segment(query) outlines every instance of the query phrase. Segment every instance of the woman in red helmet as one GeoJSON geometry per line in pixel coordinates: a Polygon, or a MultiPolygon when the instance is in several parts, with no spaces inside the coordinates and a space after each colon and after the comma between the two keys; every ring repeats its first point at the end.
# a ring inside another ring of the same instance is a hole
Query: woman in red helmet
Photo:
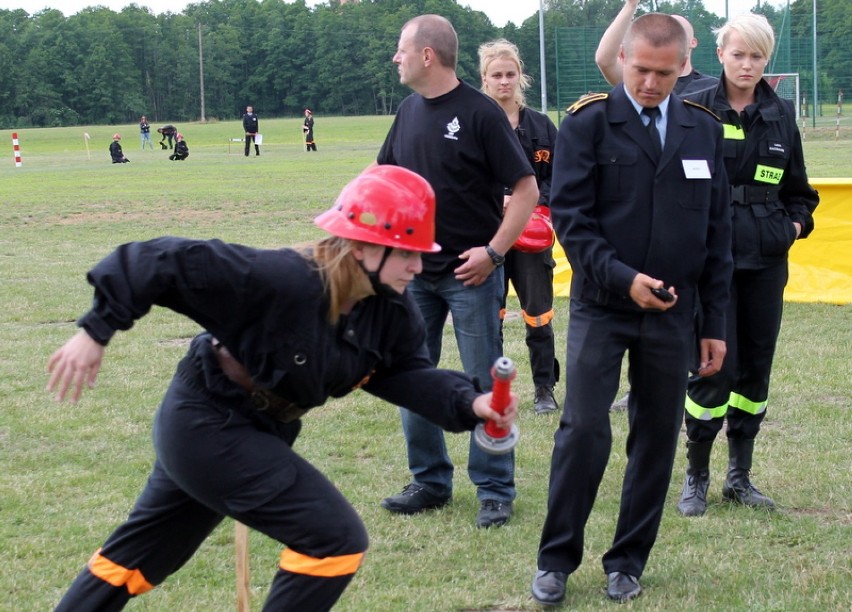
{"type": "Polygon", "coordinates": [[[450,431],[472,430],[482,419],[493,419],[499,427],[511,427],[518,404],[514,395],[504,417],[490,409],[490,394],[483,394],[466,374],[433,368],[425,348],[423,323],[405,288],[421,269],[420,253],[440,250],[434,239],[435,193],[421,176],[394,165],[369,168],[343,189],[334,206],[314,221],[331,235],[302,250],[261,250],[222,242],[164,238],[122,245],[87,275],[95,290],[94,306],[77,321],[82,329],[48,360],[49,388],[60,399],[78,400],[84,386],[93,386],[108,342],[117,330],[127,330],[155,304],[188,316],[207,330],[194,338],[176,373],[155,418],[153,433],[156,458],[150,478],[129,517],[92,557],[60,603],[57,610],[118,610],[132,597],[148,591],[179,569],[226,515],[286,544],[264,610],[329,610],[360,566],[369,541],[362,521],[343,495],[315,468],[291,449],[305,412],[358,387],[395,405],[403,404],[450,431]]]}

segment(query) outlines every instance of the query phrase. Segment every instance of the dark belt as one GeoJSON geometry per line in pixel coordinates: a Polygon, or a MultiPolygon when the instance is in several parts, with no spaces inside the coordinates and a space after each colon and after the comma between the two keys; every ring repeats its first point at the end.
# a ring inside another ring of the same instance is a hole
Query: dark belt
{"type": "Polygon", "coordinates": [[[755,203],[763,203],[778,200],[780,188],[777,186],[737,185],[730,188],[732,202],[744,204],[755,203]]]}
{"type": "Polygon", "coordinates": [[[216,358],[223,373],[227,378],[248,392],[253,405],[256,410],[267,413],[280,422],[287,423],[297,420],[306,413],[307,409],[300,408],[295,404],[267,389],[255,387],[247,370],[216,338],[211,340],[216,358]]]}

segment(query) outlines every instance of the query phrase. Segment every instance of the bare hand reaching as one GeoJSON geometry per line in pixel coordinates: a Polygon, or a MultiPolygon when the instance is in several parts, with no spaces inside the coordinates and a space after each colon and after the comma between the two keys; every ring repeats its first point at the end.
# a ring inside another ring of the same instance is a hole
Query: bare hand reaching
{"type": "Polygon", "coordinates": [[[104,353],[105,347],[91,338],[84,330],[80,330],[49,358],[47,369],[51,376],[47,387],[48,391],[56,391],[55,401],[64,401],[69,389],[73,389],[69,400],[76,402],[81,396],[84,384],[91,389],[99,372],[104,353]]]}

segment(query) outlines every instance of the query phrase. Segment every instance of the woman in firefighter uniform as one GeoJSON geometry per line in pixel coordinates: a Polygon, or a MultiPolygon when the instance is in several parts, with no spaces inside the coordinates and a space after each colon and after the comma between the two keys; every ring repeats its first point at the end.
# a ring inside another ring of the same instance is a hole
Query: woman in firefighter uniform
{"type": "MultiPolygon", "coordinates": [[[[553,330],[553,272],[555,265],[553,254],[554,235],[550,217],[549,201],[553,154],[557,133],[556,127],[547,115],[526,107],[524,92],[531,80],[523,71],[523,65],[516,45],[503,39],[481,44],[479,51],[482,91],[496,101],[506,113],[534,170],[540,195],[538,203],[523,233],[514,246],[506,253],[504,278],[506,284],[503,301],[503,315],[510,281],[516,290],[526,326],[526,338],[535,389],[534,408],[536,414],[555,412],[558,408],[554,395],[554,387],[559,377],[553,330]]],[[[504,205],[509,205],[511,194],[509,190],[504,205]]]]}
{"type": "Polygon", "coordinates": [[[724,70],[718,86],[688,97],[711,109],[723,120],[726,171],[731,185],[734,271],[727,320],[727,355],[721,372],[708,378],[691,377],[686,402],[686,416],[688,469],[678,508],[687,517],[705,513],[709,476],[709,461],[713,443],[726,418],[730,466],[722,490],[723,498],[752,507],[773,508],[773,500],[759,491],[750,481],[754,444],[766,412],[772,362],[781,323],[784,288],[788,279],[788,251],[796,239],[806,238],[814,228],[812,213],[820,200],[808,182],[793,102],[780,98],[762,77],[774,46],[774,32],[762,15],[744,14],[733,18],[717,31],[717,53],[724,70]]]}
{"type": "Polygon", "coordinates": [[[95,381],[107,343],[117,330],[127,330],[154,305],[165,306],[198,322],[206,331],[193,339],[156,414],[153,431],[156,458],[151,475],[130,516],[93,555],[56,609],[65,611],[118,610],[131,598],[154,588],[182,566],[226,515],[286,545],[264,610],[328,610],[335,603],[361,564],[369,540],[362,522],[348,501],[320,472],[292,450],[304,413],[359,387],[395,405],[403,404],[450,431],[471,430],[485,418],[503,427],[512,424],[518,401],[513,395],[504,417],[490,408],[490,396],[465,374],[434,368],[425,349],[423,320],[405,288],[421,268],[420,254],[441,249],[434,241],[435,195],[427,182],[415,173],[392,165],[367,169],[343,189],[334,206],[314,221],[331,235],[302,250],[260,250],[222,242],[163,238],[121,246],[87,274],[95,290],[94,306],[77,321],[82,329],[49,359],[49,389],[74,401],[95,381]]]}

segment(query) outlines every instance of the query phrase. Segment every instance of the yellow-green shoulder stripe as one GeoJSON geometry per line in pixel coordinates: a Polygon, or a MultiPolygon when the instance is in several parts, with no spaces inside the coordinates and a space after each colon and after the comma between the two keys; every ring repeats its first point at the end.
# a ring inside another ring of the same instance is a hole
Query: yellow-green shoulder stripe
{"type": "Polygon", "coordinates": [[[588,94],[582,97],[566,109],[567,114],[573,114],[588,105],[594,102],[604,100],[608,98],[608,93],[594,93],[592,94],[588,94]]]}
{"type": "Polygon", "coordinates": [[[683,102],[687,105],[700,109],[706,112],[716,119],[717,121],[721,121],[721,118],[712,111],[704,106],[687,99],[684,99],[683,102]]]}

